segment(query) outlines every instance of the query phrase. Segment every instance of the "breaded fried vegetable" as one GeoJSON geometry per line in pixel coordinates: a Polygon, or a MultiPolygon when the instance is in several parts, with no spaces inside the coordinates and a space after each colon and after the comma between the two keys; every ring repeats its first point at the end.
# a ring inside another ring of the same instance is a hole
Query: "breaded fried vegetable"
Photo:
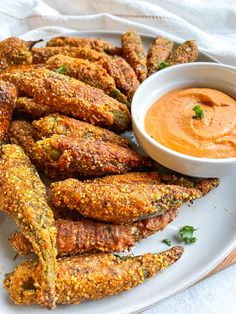
{"type": "Polygon", "coordinates": [[[35,142],[35,130],[32,125],[25,121],[14,121],[11,126],[9,132],[10,141],[21,146],[39,170],[44,171],[48,176],[56,178],[59,177],[82,176],[99,176],[116,173],[124,173],[140,167],[149,167],[152,165],[152,161],[148,158],[140,156],[129,148],[120,146],[114,143],[94,140],[90,141],[87,139],[83,140],[74,138],[70,136],[54,135],[52,137],[41,140],[35,142]]]}
{"type": "Polygon", "coordinates": [[[51,308],[55,307],[55,286],[56,264],[56,247],[54,221],[52,212],[47,203],[47,198],[46,189],[39,177],[35,169],[21,148],[15,145],[2,145],[0,152],[0,209],[8,214],[15,221],[26,238],[31,242],[35,252],[39,257],[40,262],[35,270],[41,274],[41,279],[36,283],[41,286],[41,291],[37,295],[39,303],[51,308]]]}
{"type": "Polygon", "coordinates": [[[123,55],[126,60],[132,67],[134,69],[139,81],[142,82],[146,79],[147,75],[146,58],[143,45],[140,36],[134,31],[131,31],[124,33],[121,38],[122,45],[123,55]]]}
{"type": "Polygon", "coordinates": [[[69,209],[77,209],[83,216],[95,219],[119,224],[123,223],[127,223],[152,215],[160,215],[167,211],[181,206],[184,202],[193,200],[202,196],[202,193],[196,189],[190,189],[173,185],[143,184],[145,183],[135,184],[119,183],[115,184],[95,183],[83,183],[75,179],[67,179],[67,180],[51,184],[51,202],[56,207],[65,207],[69,209]]]}
{"type": "Polygon", "coordinates": [[[31,41],[27,42],[19,38],[15,37],[10,37],[6,39],[1,41],[0,42],[0,70],[2,70],[12,65],[23,64],[31,63],[32,62],[32,58],[31,49],[33,45],[40,41],[31,41]]]}
{"type": "Polygon", "coordinates": [[[25,113],[33,117],[34,118],[38,118],[46,116],[53,113],[58,112],[57,108],[46,105],[39,102],[36,102],[34,99],[26,97],[19,97],[16,99],[16,103],[15,108],[17,112],[25,113]]]}
{"type": "Polygon", "coordinates": [[[111,131],[92,125],[88,123],[84,122],[62,115],[56,114],[51,115],[47,116],[38,120],[33,121],[33,125],[37,131],[40,138],[50,137],[55,134],[75,137],[76,138],[82,140],[97,140],[107,142],[111,142],[121,146],[128,147],[130,142],[126,139],[116,134],[111,131]]]}
{"type": "MultiPolygon", "coordinates": [[[[121,257],[110,254],[102,254],[86,256],[77,256],[58,259],[58,265],[56,291],[57,304],[69,304],[71,303],[78,304],[82,301],[91,300],[96,300],[128,290],[142,283],[146,279],[154,276],[156,273],[177,261],[182,255],[183,251],[183,247],[174,247],[164,252],[155,254],[148,253],[142,256],[131,256],[121,257]]],[[[41,293],[41,286],[36,284],[42,277],[42,273],[38,271],[38,265],[36,260],[31,261],[27,261],[17,266],[14,272],[10,273],[5,276],[4,285],[14,303],[19,304],[31,304],[40,303],[38,297],[41,293]]]]}
{"type": "Polygon", "coordinates": [[[15,105],[15,101],[17,96],[17,92],[15,86],[7,82],[1,81],[0,82],[0,145],[2,141],[4,141],[7,131],[9,127],[15,105]]]}
{"type": "Polygon", "coordinates": [[[160,184],[161,182],[160,174],[157,172],[132,172],[128,173],[119,175],[113,175],[107,176],[100,178],[96,178],[92,180],[86,180],[86,182],[95,183],[105,183],[105,184],[109,183],[113,184],[120,183],[135,183],[133,184],[145,183],[160,184]]]}
{"type": "Polygon", "coordinates": [[[147,57],[147,64],[148,76],[152,75],[154,73],[159,70],[160,65],[167,60],[170,56],[173,49],[174,43],[170,40],[166,38],[162,37],[157,37],[154,41],[150,46],[148,50],[147,57]]]}
{"type": "Polygon", "coordinates": [[[51,57],[59,54],[64,55],[71,57],[89,60],[92,62],[96,62],[102,66],[107,72],[110,76],[114,78],[117,88],[128,97],[128,100],[131,100],[133,95],[135,91],[139,85],[139,82],[135,73],[131,66],[122,58],[118,56],[112,57],[100,52],[87,48],[65,47],[45,47],[41,48],[35,48],[32,50],[33,58],[33,63],[43,63],[47,61],[51,57]]]}
{"type": "Polygon", "coordinates": [[[169,65],[173,65],[177,64],[193,62],[198,58],[199,50],[195,40],[189,40],[187,41],[184,42],[184,43],[177,47],[173,54],[169,59],[168,61],[169,65]]]}
{"type": "Polygon", "coordinates": [[[69,37],[59,36],[61,37],[56,37],[48,41],[47,46],[48,47],[52,47],[59,46],[63,47],[67,46],[71,47],[88,48],[95,49],[93,50],[103,51],[107,53],[112,55],[121,53],[120,48],[116,47],[115,47],[110,43],[101,39],[89,38],[69,37]]]}
{"type": "MultiPolygon", "coordinates": [[[[100,222],[90,219],[80,219],[79,221],[59,220],[54,223],[57,231],[57,247],[58,255],[61,256],[66,255],[66,256],[85,253],[105,252],[108,253],[126,251],[135,246],[135,242],[141,241],[142,239],[159,231],[165,228],[169,223],[175,219],[179,211],[177,210],[169,211],[157,217],[142,220],[131,224],[121,225],[117,225],[109,223],[100,222]]],[[[8,239],[17,252],[22,255],[27,255],[33,252],[33,248],[29,240],[21,233],[15,233],[8,239]]]]}
{"type": "Polygon", "coordinates": [[[130,114],[127,106],[108,96],[102,91],[85,84],[79,81],[46,69],[36,69],[31,71],[25,71],[14,73],[6,73],[1,75],[6,79],[11,82],[28,97],[34,98],[35,102],[54,108],[67,114],[94,124],[110,128],[118,132],[122,132],[128,128],[130,124],[130,114]]]}
{"type": "Polygon", "coordinates": [[[130,105],[125,95],[122,94],[116,87],[114,79],[107,72],[101,65],[95,62],[91,62],[85,59],[74,58],[60,54],[55,56],[48,59],[46,63],[49,70],[57,71],[62,74],[75,78],[89,85],[100,89],[110,96],[130,106],[130,105]]]}

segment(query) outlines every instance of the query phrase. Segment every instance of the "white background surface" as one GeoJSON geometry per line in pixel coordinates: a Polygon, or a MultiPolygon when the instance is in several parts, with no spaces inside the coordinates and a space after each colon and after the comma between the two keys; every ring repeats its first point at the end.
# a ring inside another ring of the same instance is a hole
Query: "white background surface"
{"type": "MultiPolygon", "coordinates": [[[[48,0],[43,2],[35,0],[13,0],[11,1],[0,1],[0,19],[1,23],[0,34],[1,38],[13,35],[25,35],[22,37],[31,39],[73,30],[99,29],[114,30],[126,30],[131,27],[146,33],[165,35],[175,40],[194,38],[198,41],[200,48],[224,62],[236,66],[236,1],[222,0],[211,1],[201,0],[181,0],[177,1],[169,0],[136,1],[108,0],[91,1],[67,0],[48,0]]],[[[146,311],[146,314],[156,313],[163,314],[176,313],[174,314],[196,313],[201,314],[236,313],[236,265],[219,274],[177,295],[146,311]]],[[[209,233],[211,228],[209,222],[209,233]]]]}

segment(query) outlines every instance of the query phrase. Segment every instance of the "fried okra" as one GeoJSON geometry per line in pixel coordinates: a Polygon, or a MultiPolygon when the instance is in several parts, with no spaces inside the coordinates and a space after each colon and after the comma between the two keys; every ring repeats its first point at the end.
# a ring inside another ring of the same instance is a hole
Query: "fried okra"
{"type": "Polygon", "coordinates": [[[28,42],[16,37],[10,37],[6,39],[1,41],[0,42],[0,70],[2,70],[12,65],[23,64],[31,63],[32,62],[32,58],[31,49],[33,45],[40,41],[28,41],[28,42]]]}
{"type": "Polygon", "coordinates": [[[4,141],[9,127],[13,112],[15,105],[17,94],[16,88],[11,84],[7,82],[3,81],[0,81],[0,144],[4,141]]]}
{"type": "Polygon", "coordinates": [[[56,37],[48,41],[47,46],[48,47],[53,47],[57,46],[62,47],[68,46],[70,47],[89,48],[100,51],[105,52],[112,55],[121,53],[121,49],[117,47],[115,47],[110,43],[101,39],[91,38],[68,37],[67,37],[61,36],[60,37],[56,37]]]}
{"type": "Polygon", "coordinates": [[[177,47],[174,51],[172,55],[168,60],[169,65],[173,65],[177,64],[193,62],[198,58],[199,52],[198,45],[197,47],[196,41],[192,40],[187,40],[189,41],[186,41],[182,44],[177,47]]]}
{"type": "Polygon", "coordinates": [[[140,156],[128,147],[124,147],[114,143],[95,140],[80,139],[70,136],[57,135],[37,141],[37,133],[34,127],[29,123],[25,121],[14,121],[11,126],[9,132],[10,141],[21,146],[39,170],[43,171],[49,176],[55,178],[59,177],[82,176],[103,176],[103,175],[124,173],[142,167],[152,167],[152,162],[149,158],[140,156]]]}
{"type": "Polygon", "coordinates": [[[152,215],[160,215],[169,210],[177,208],[185,202],[193,200],[202,196],[202,193],[196,189],[190,189],[174,185],[162,185],[146,183],[135,184],[119,183],[114,184],[108,183],[95,183],[81,182],[75,179],[68,179],[64,181],[53,183],[51,186],[51,201],[53,206],[77,210],[83,216],[103,221],[120,224],[127,223],[152,215]]]}
{"type": "Polygon", "coordinates": [[[130,104],[127,99],[126,96],[121,93],[116,87],[115,83],[114,78],[110,76],[104,68],[98,63],[89,61],[85,59],[74,58],[60,54],[55,56],[48,59],[46,63],[47,68],[49,69],[79,80],[91,86],[95,87],[104,91],[108,95],[130,106],[130,104]]]}
{"type": "MultiPolygon", "coordinates": [[[[159,253],[154,254],[148,253],[138,257],[130,256],[121,257],[110,254],[102,254],[83,256],[76,256],[58,259],[57,264],[56,301],[59,304],[78,304],[82,301],[91,300],[96,300],[128,290],[144,282],[145,279],[152,277],[178,260],[183,255],[183,247],[174,247],[169,250],[159,253]]],[[[5,276],[4,285],[8,292],[13,302],[17,304],[41,304],[39,297],[42,293],[42,286],[36,283],[43,282],[42,274],[38,269],[38,265],[36,260],[31,260],[18,265],[14,271],[5,276]]]]}
{"type": "Polygon", "coordinates": [[[147,57],[147,64],[148,76],[152,75],[154,73],[160,69],[160,65],[167,60],[170,56],[172,52],[174,44],[172,41],[166,38],[162,37],[157,37],[154,41],[150,46],[148,50],[147,57]]]}
{"type": "Polygon", "coordinates": [[[121,40],[122,44],[123,56],[130,65],[131,65],[135,72],[137,76],[139,81],[142,82],[146,79],[147,75],[146,57],[145,54],[143,45],[140,36],[134,31],[130,31],[123,34],[121,40]]]}
{"type": "Polygon", "coordinates": [[[38,295],[38,299],[40,303],[45,305],[49,308],[55,307],[55,286],[56,264],[56,247],[54,221],[52,212],[47,203],[47,196],[46,189],[39,177],[34,167],[30,162],[28,158],[20,147],[15,145],[2,145],[0,149],[0,209],[8,214],[15,221],[26,238],[31,242],[34,249],[39,258],[39,263],[37,266],[37,272],[41,272],[42,282],[37,282],[41,287],[41,291],[38,295]]]}
{"type": "MultiPolygon", "coordinates": [[[[135,222],[131,224],[121,225],[112,224],[110,223],[100,222],[90,219],[81,219],[77,221],[64,220],[60,219],[55,222],[55,226],[57,231],[56,241],[57,239],[57,247],[58,255],[60,256],[67,255],[65,256],[87,253],[104,252],[109,253],[126,251],[135,246],[135,243],[163,229],[172,221],[177,217],[178,211],[176,208],[175,210],[169,211],[159,216],[135,222]]],[[[33,252],[33,248],[29,240],[21,233],[15,233],[9,239],[15,250],[22,255],[27,255],[33,252]]]]}
{"type": "Polygon", "coordinates": [[[33,98],[37,102],[43,105],[49,106],[56,109],[61,112],[94,124],[113,129],[117,132],[121,132],[127,129],[130,125],[130,114],[127,106],[110,97],[100,90],[92,87],[72,78],[62,75],[46,69],[37,69],[30,71],[25,71],[13,73],[6,73],[1,75],[7,80],[11,82],[28,97],[33,98]]]}
{"type": "Polygon", "coordinates": [[[16,112],[25,113],[33,117],[34,118],[38,118],[46,116],[53,113],[58,112],[57,108],[47,105],[41,103],[34,100],[34,99],[26,97],[18,97],[16,100],[15,108],[16,112]]]}
{"type": "Polygon", "coordinates": [[[32,122],[34,127],[37,131],[39,137],[41,138],[50,137],[55,134],[75,137],[80,140],[95,140],[114,143],[121,146],[128,147],[130,142],[126,139],[116,134],[111,131],[92,125],[88,123],[77,120],[63,115],[57,114],[53,114],[32,122]]]}

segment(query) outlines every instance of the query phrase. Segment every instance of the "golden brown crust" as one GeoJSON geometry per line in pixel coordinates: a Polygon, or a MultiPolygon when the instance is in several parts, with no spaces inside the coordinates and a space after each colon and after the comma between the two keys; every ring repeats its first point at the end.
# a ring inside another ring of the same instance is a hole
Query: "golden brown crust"
{"type": "Polygon", "coordinates": [[[201,191],[194,189],[188,189],[183,187],[171,185],[143,184],[145,183],[138,184],[116,183],[117,184],[94,183],[83,183],[75,179],[67,179],[67,180],[51,184],[51,202],[56,207],[65,207],[69,209],[76,209],[84,216],[100,220],[119,224],[131,222],[153,214],[158,215],[162,214],[167,211],[179,207],[186,201],[191,201],[202,196],[201,191]]]}
{"type": "Polygon", "coordinates": [[[41,119],[36,121],[36,120],[32,123],[36,130],[40,138],[50,137],[55,134],[69,136],[71,136],[80,140],[95,140],[114,143],[121,146],[125,147],[129,147],[129,141],[126,139],[116,134],[111,131],[92,125],[88,123],[84,122],[68,117],[64,115],[56,114],[52,114],[41,119]]]}
{"type": "Polygon", "coordinates": [[[43,117],[56,112],[58,111],[57,108],[46,105],[35,101],[34,99],[26,97],[18,97],[16,100],[16,106],[15,108],[17,112],[25,113],[33,117],[34,118],[38,118],[43,117]]]}
{"type": "Polygon", "coordinates": [[[56,37],[52,39],[47,42],[47,47],[53,47],[57,46],[62,47],[68,46],[71,47],[88,48],[108,53],[113,55],[114,54],[119,53],[119,48],[115,47],[110,43],[101,39],[91,38],[68,37],[61,36],[60,37],[56,37]]]}
{"type": "MultiPolygon", "coordinates": [[[[175,219],[179,211],[177,210],[169,211],[160,216],[139,221],[132,224],[122,225],[117,225],[109,223],[100,222],[90,219],[81,219],[77,221],[63,220],[59,220],[54,223],[57,231],[57,250],[59,256],[87,253],[104,252],[109,253],[126,251],[133,247],[135,243],[150,235],[155,233],[165,228],[169,223],[175,219]]],[[[15,233],[8,239],[16,251],[22,255],[27,255],[33,252],[33,248],[29,240],[21,233],[15,233]]]]}
{"type": "Polygon", "coordinates": [[[152,75],[154,73],[159,70],[159,68],[160,64],[168,59],[172,52],[174,44],[172,41],[166,38],[162,37],[157,37],[154,41],[150,46],[148,50],[147,57],[147,64],[148,76],[152,75]]]}
{"type": "Polygon", "coordinates": [[[36,253],[39,257],[40,262],[38,271],[40,271],[42,276],[42,282],[38,282],[42,288],[40,296],[40,303],[45,305],[49,308],[55,307],[55,284],[56,262],[56,247],[54,222],[52,212],[47,203],[47,196],[45,187],[41,181],[33,165],[31,165],[29,160],[21,148],[15,145],[2,145],[0,153],[0,206],[1,210],[7,213],[17,224],[20,228],[22,232],[31,242],[36,253]]]}
{"type": "Polygon", "coordinates": [[[184,63],[195,62],[193,61],[197,60],[199,54],[199,50],[195,40],[189,40],[187,41],[186,41],[182,44],[178,46],[176,50],[174,51],[173,55],[169,58],[168,62],[172,65],[184,63]]]}
{"type": "Polygon", "coordinates": [[[142,82],[146,79],[147,75],[146,58],[143,45],[140,37],[137,32],[133,31],[129,31],[129,32],[124,33],[121,38],[122,45],[123,55],[126,60],[132,67],[134,69],[139,81],[142,82]]]}
{"type": "Polygon", "coordinates": [[[94,88],[79,81],[54,72],[46,69],[36,69],[28,72],[24,71],[15,73],[6,73],[1,75],[7,80],[11,82],[28,97],[34,98],[35,101],[41,104],[49,106],[65,113],[93,124],[111,128],[118,132],[122,132],[128,128],[130,124],[130,114],[127,106],[106,95],[104,92],[98,89],[94,88]]]}
{"type": "Polygon", "coordinates": [[[10,123],[15,105],[17,94],[16,88],[11,84],[7,82],[1,81],[0,82],[0,144],[5,139],[10,123]]]}
{"type": "MultiPolygon", "coordinates": [[[[86,256],[76,256],[58,259],[58,266],[56,290],[57,304],[68,304],[72,303],[77,304],[84,300],[96,300],[128,290],[142,283],[147,278],[153,277],[156,273],[177,261],[183,254],[183,247],[174,247],[169,250],[161,253],[153,254],[149,253],[142,256],[135,257],[131,256],[124,257],[120,257],[109,254],[102,254],[86,256]]],[[[14,272],[7,275],[4,282],[4,286],[8,291],[14,303],[19,304],[30,304],[39,303],[38,296],[41,291],[41,287],[35,285],[35,281],[38,281],[41,275],[37,269],[37,261],[29,261],[17,266],[14,272]]]]}

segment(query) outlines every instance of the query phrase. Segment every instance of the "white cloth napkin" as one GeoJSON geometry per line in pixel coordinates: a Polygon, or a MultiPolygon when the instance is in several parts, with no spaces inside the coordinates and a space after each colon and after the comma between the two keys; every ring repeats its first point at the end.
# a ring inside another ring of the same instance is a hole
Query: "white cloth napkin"
{"type": "MultiPolygon", "coordinates": [[[[222,62],[236,66],[236,1],[223,0],[155,0],[137,1],[119,0],[47,0],[43,1],[35,0],[0,0],[0,39],[14,35],[30,40],[38,39],[50,35],[56,35],[77,30],[117,30],[124,31],[128,29],[135,29],[140,32],[166,36],[176,41],[182,41],[192,38],[196,40],[201,50],[213,56],[222,62]]],[[[236,305],[236,267],[232,267],[222,273],[179,294],[146,311],[147,314],[157,313],[162,314],[181,314],[185,313],[202,314],[235,313],[236,305]]]]}

